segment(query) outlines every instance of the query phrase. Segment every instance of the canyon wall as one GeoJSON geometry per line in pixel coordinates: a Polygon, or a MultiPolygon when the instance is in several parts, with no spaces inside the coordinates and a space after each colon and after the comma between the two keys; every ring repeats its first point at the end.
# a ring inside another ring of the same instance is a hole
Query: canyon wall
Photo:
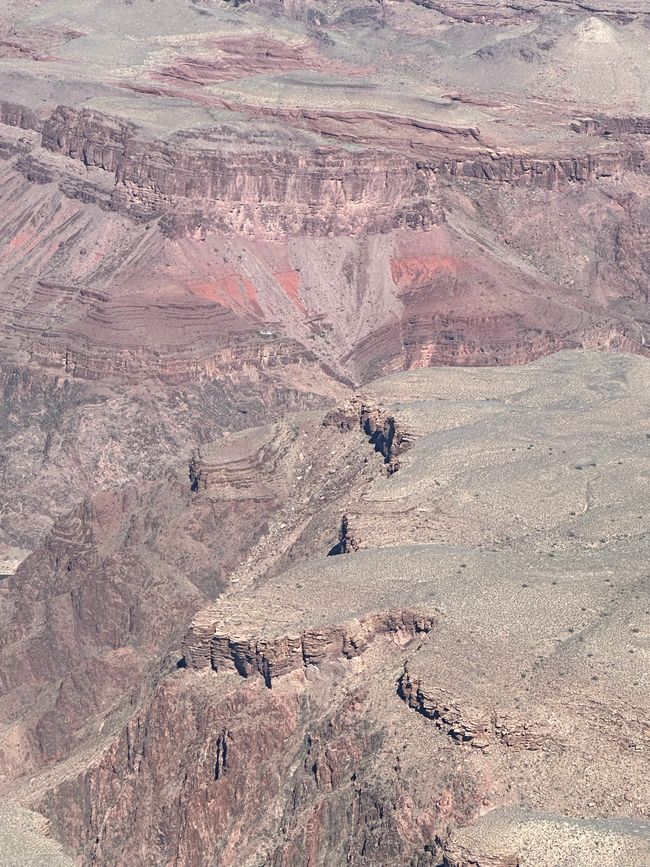
{"type": "Polygon", "coordinates": [[[643,136],[650,135],[650,117],[595,117],[581,120],[572,125],[574,130],[580,134],[609,137],[617,137],[625,135],[639,135],[643,136]]]}
{"type": "MultiPolygon", "coordinates": [[[[423,143],[410,144],[421,158],[401,154],[404,118],[378,117],[397,139],[349,145],[337,128],[327,135],[327,145],[307,150],[298,138],[293,147],[275,150],[241,147],[195,132],[168,144],[145,137],[134,125],[91,110],[59,107],[42,123],[31,109],[3,102],[1,114],[4,123],[42,132],[42,148],[112,175],[113,189],[105,191],[89,182],[73,193],[142,221],[162,218],[165,230],[172,235],[190,235],[210,229],[226,232],[263,233],[273,238],[304,233],[318,235],[384,232],[398,228],[425,229],[443,220],[437,190],[438,178],[463,179],[554,188],[570,183],[578,183],[646,171],[644,149],[628,144],[588,153],[580,152],[538,156],[488,150],[470,136],[467,145],[457,130],[440,128],[420,131],[423,143]]],[[[33,157],[24,161],[25,170],[34,179],[48,180],[48,168],[33,157]]],[[[643,119],[620,119],[615,126],[621,132],[643,132],[643,119]]],[[[320,115],[302,112],[299,125],[319,129],[320,115]]],[[[591,120],[580,125],[577,131],[595,133],[599,122],[591,120]]]]}
{"type": "Polygon", "coordinates": [[[265,231],[274,234],[322,234],[365,231],[384,231],[398,227],[423,228],[439,220],[438,208],[426,200],[427,186],[421,174],[400,156],[378,158],[378,153],[350,153],[325,147],[314,150],[237,152],[231,146],[221,147],[207,140],[184,147],[144,141],[132,127],[93,112],[59,108],[43,125],[43,147],[114,174],[116,185],[110,205],[137,218],[150,219],[171,212],[167,224],[170,233],[197,231],[206,223],[220,231],[265,231]]]}

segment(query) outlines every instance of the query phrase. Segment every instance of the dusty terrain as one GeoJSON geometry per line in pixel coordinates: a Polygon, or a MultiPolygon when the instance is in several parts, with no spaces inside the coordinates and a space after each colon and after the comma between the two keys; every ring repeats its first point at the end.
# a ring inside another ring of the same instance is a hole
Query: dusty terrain
{"type": "Polygon", "coordinates": [[[196,454],[189,475],[169,479],[156,498],[146,491],[146,507],[123,494],[119,521],[107,519],[105,495],[61,523],[47,547],[62,576],[42,586],[40,606],[25,595],[43,569],[36,552],[19,568],[12,591],[14,641],[3,649],[3,678],[16,680],[11,707],[23,707],[10,732],[32,774],[28,780],[9,764],[17,749],[4,751],[5,774],[14,775],[9,802],[45,814],[52,833],[86,864],[330,864],[643,865],[650,854],[648,627],[648,430],[650,364],[635,356],[573,351],[516,368],[421,370],[382,378],[328,414],[304,414],[219,441],[196,454]],[[221,559],[227,557],[227,519],[251,530],[246,554],[239,535],[239,565],[220,580],[229,588],[197,614],[183,637],[179,627],[205,591],[200,574],[218,510],[221,559]],[[85,598],[83,578],[95,569],[106,576],[105,598],[85,598]],[[169,635],[153,594],[176,606],[177,629],[169,635]],[[125,561],[141,580],[138,587],[115,571],[125,561]],[[24,620],[44,605],[46,630],[24,620]],[[56,677],[62,686],[47,704],[44,685],[56,677]],[[155,659],[156,631],[168,650],[163,664],[155,659]],[[126,701],[120,698],[130,677],[141,685],[126,701]],[[105,649],[94,661],[87,656],[88,642],[105,649]],[[164,583],[170,567],[187,582],[164,583]],[[261,533],[253,523],[273,515],[261,533]]]}
{"type": "Polygon", "coordinates": [[[0,863],[124,865],[392,865],[469,867],[644,867],[648,856],[648,530],[650,203],[650,7],[645,0],[529,3],[342,0],[4,0],[0,16],[0,863]]]}
{"type": "Polygon", "coordinates": [[[285,411],[338,396],[341,383],[362,382],[389,370],[440,364],[519,363],[557,349],[581,346],[647,352],[648,249],[647,148],[650,125],[646,8],[581,10],[569,4],[456,9],[405,2],[315,5],[144,0],[83,3],[11,1],[0,14],[0,328],[2,332],[3,542],[30,550],[53,521],[87,494],[142,475],[151,476],[223,430],[285,411]]]}

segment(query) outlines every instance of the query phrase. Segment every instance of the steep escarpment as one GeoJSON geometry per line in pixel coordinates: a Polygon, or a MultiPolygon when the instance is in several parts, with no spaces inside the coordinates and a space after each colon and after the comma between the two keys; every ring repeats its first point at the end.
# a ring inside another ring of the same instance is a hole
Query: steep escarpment
{"type": "MultiPolygon", "coordinates": [[[[370,137],[351,142],[365,150],[351,150],[345,134],[318,124],[318,112],[286,117],[289,122],[316,131],[330,141],[315,149],[307,149],[299,136],[287,149],[236,149],[217,132],[177,136],[176,144],[147,139],[135,125],[88,109],[79,110],[61,106],[42,125],[42,148],[110,174],[115,184],[107,197],[94,195],[92,186],[74,193],[141,220],[164,218],[165,230],[174,235],[212,230],[267,234],[273,237],[304,233],[319,235],[366,232],[383,232],[403,227],[422,229],[439,222],[442,216],[436,189],[439,178],[452,178],[556,188],[567,183],[584,182],[644,171],[645,156],[642,148],[615,147],[587,154],[566,152],[565,145],[554,155],[521,154],[482,148],[470,137],[471,144],[458,150],[458,130],[421,124],[417,128],[425,133],[421,144],[407,138],[407,150],[421,151],[418,159],[401,154],[403,126],[399,118],[381,118],[396,137],[383,140],[370,137]]],[[[8,104],[3,115],[7,124],[35,128],[41,126],[27,109],[8,104]]],[[[342,124],[346,131],[364,125],[364,119],[352,116],[342,124]]],[[[594,122],[578,128],[579,132],[595,132],[594,122]]],[[[37,178],[36,161],[30,175],[37,178]]]]}
{"type": "MultiPolygon", "coordinates": [[[[447,580],[454,572],[425,545],[419,552],[397,551],[383,557],[332,558],[319,569],[326,586],[312,613],[317,619],[336,606],[336,594],[362,575],[364,595],[385,592],[391,582],[374,570],[388,566],[404,576],[393,593],[411,593],[432,567],[442,583],[415,593],[431,593],[443,605],[429,631],[377,635],[363,652],[348,659],[342,646],[330,655],[321,641],[307,665],[277,667],[268,690],[263,677],[250,670],[251,659],[243,641],[228,649],[217,634],[214,645],[220,664],[214,669],[180,671],[165,680],[103,756],[77,776],[57,784],[37,802],[68,845],[81,839],[86,861],[126,864],[130,861],[208,864],[217,852],[223,864],[259,863],[300,865],[307,850],[316,863],[335,864],[337,858],[362,865],[372,851],[374,863],[436,864],[443,853],[459,857],[458,832],[488,809],[510,802],[538,805],[549,798],[548,785],[588,756],[595,776],[583,794],[563,785],[555,787],[550,810],[579,809],[607,779],[613,786],[612,801],[626,803],[608,760],[598,754],[609,736],[599,714],[608,707],[598,701],[598,724],[584,737],[568,706],[562,715],[554,699],[555,733],[540,744],[524,710],[518,724],[513,717],[498,715],[482,749],[463,749],[481,734],[468,714],[456,728],[442,713],[435,719],[454,730],[451,738],[425,713],[416,714],[396,691],[395,669],[401,658],[428,659],[427,671],[453,672],[459,648],[451,642],[447,658],[446,641],[462,627],[464,639],[478,640],[459,602],[475,580],[470,574],[462,589],[447,580]],[[166,832],[151,843],[148,830],[162,813],[171,817],[166,832]],[[262,802],[266,808],[253,832],[241,833],[262,802]],[[500,763],[498,751],[508,750],[507,771],[500,763]],[[531,785],[530,762],[540,778],[531,785]],[[232,670],[233,659],[240,661],[240,671],[232,670]]],[[[540,587],[526,596],[530,615],[509,642],[510,665],[516,664],[524,642],[536,639],[529,629],[537,622],[543,637],[545,616],[555,617],[542,600],[549,594],[540,587]]],[[[466,553],[467,567],[480,573],[500,602],[512,597],[514,582],[497,587],[491,575],[499,560],[490,556],[476,562],[466,553]]],[[[243,614],[294,587],[291,576],[284,576],[260,596],[248,593],[243,614]]],[[[607,746],[625,765],[635,753],[624,735],[607,746]]],[[[517,841],[523,816],[510,837],[515,857],[526,850],[517,841]]],[[[582,598],[578,598],[566,622],[579,624],[582,598]]],[[[545,582],[563,570],[556,562],[544,578],[540,572],[532,580],[545,582]]],[[[579,595],[592,593],[593,572],[580,586],[579,595]]],[[[485,857],[500,850],[492,844],[479,850],[485,857]]],[[[237,612],[223,605],[224,616],[237,619],[237,612]]],[[[492,618],[495,610],[487,604],[485,614],[492,618]]],[[[307,596],[297,590],[299,605],[307,596]]],[[[580,858],[575,843],[570,855],[580,858]]],[[[552,834],[547,846],[560,841],[552,834]]],[[[278,648],[265,638],[265,648],[278,648]]],[[[626,806],[616,816],[630,815],[626,806]]]]}
{"type": "MultiPolygon", "coordinates": [[[[146,688],[102,714],[99,695],[80,694],[62,659],[72,658],[83,673],[90,665],[72,645],[63,658],[52,635],[48,662],[65,684],[54,713],[39,722],[42,744],[52,744],[58,720],[67,719],[60,763],[51,764],[34,789],[18,775],[13,790],[19,801],[46,814],[56,835],[88,864],[251,864],[300,867],[306,851],[315,865],[404,863],[421,867],[447,862],[523,863],[532,840],[531,811],[548,832],[543,851],[561,851],[582,866],[584,841],[604,822],[616,853],[643,847],[646,788],[645,628],[637,600],[646,593],[645,486],[638,470],[644,466],[647,362],[632,356],[564,353],[523,368],[421,371],[387,377],[366,387],[363,396],[326,415],[230,436],[196,453],[177,481],[185,499],[162,488],[170,523],[155,530],[156,575],[185,570],[198,594],[210,585],[190,564],[209,563],[210,535],[226,525],[227,514],[240,523],[264,512],[267,524],[250,528],[250,546],[242,564],[229,569],[221,596],[196,615],[182,643],[177,630],[184,613],[149,612],[144,601],[128,596],[129,615],[114,600],[110,619],[74,576],[105,569],[95,550],[113,552],[118,538],[109,509],[72,515],[47,547],[61,572],[57,605],[40,589],[54,635],[70,590],[80,648],[96,633],[112,650],[114,699],[120,695],[125,627],[134,648],[145,638],[170,650],[164,664],[148,668],[146,688]],[[399,471],[388,475],[363,426],[368,419],[382,432],[388,419],[409,435],[399,471]],[[321,522],[348,515],[358,544],[350,555],[329,557],[321,522]],[[106,719],[102,732],[76,741],[86,752],[63,757],[81,731],[72,712],[96,701],[94,720],[106,719]],[[505,848],[502,835],[481,837],[484,818],[514,810],[505,848]],[[562,830],[575,814],[583,816],[574,834],[562,830]],[[296,503],[295,477],[305,482],[303,502],[296,503]],[[576,769],[587,766],[591,774],[576,787],[576,769]]],[[[34,608],[27,585],[5,658],[17,667],[21,641],[40,659],[34,608]]],[[[153,532],[144,512],[133,510],[125,543],[136,547],[153,532]]],[[[38,671],[21,669],[24,699],[38,671]]],[[[160,512],[149,491],[142,494],[152,512],[160,512]]],[[[146,578],[147,599],[158,584],[146,578]]]]}
{"type": "MultiPolygon", "coordinates": [[[[396,799],[390,783],[375,779],[376,757],[383,755],[390,736],[375,719],[363,714],[364,689],[358,682],[350,685],[354,690],[346,703],[333,710],[329,700],[289,675],[281,690],[266,690],[261,682],[241,685],[222,681],[217,685],[192,672],[170,678],[155,698],[146,714],[133,719],[103,768],[90,770],[82,783],[62,787],[76,810],[58,813],[57,803],[48,797],[41,804],[70,843],[83,833],[95,861],[127,865],[134,856],[141,864],[172,863],[207,863],[216,856],[224,864],[300,865],[306,854],[317,863],[323,850],[327,848],[329,863],[361,864],[371,856],[389,863],[435,864],[438,847],[430,836],[436,824],[435,810],[411,802],[406,791],[396,799]],[[194,756],[186,778],[171,790],[162,784],[178,764],[164,744],[174,743],[176,756],[194,756]],[[166,817],[165,831],[151,841],[146,827],[154,810],[166,817]],[[400,832],[408,815],[417,816],[407,840],[400,832]],[[108,803],[122,826],[101,820],[108,803]]],[[[472,793],[456,778],[433,794],[461,814],[472,809],[472,793]]]]}
{"type": "Polygon", "coordinates": [[[137,489],[141,482],[163,478],[215,438],[250,425],[263,423],[284,413],[320,407],[329,400],[309,391],[310,380],[301,379],[302,365],[294,372],[294,387],[286,386],[269,371],[265,376],[253,368],[222,382],[202,378],[190,384],[160,386],[154,382],[134,393],[115,382],[93,382],[74,378],[62,370],[58,374],[31,366],[24,369],[14,362],[0,369],[0,439],[3,445],[2,480],[6,490],[3,496],[2,542],[31,550],[40,544],[55,520],[98,492],[131,486],[137,489]]]}
{"type": "MultiPolygon", "coordinates": [[[[71,346],[65,335],[54,335],[45,343],[35,347],[31,359],[36,364],[76,379],[95,381],[111,378],[134,384],[144,378],[153,377],[169,385],[183,385],[211,378],[217,374],[227,377],[246,379],[249,370],[273,378],[274,372],[280,372],[280,379],[287,368],[313,368],[326,376],[330,373],[321,368],[314,353],[292,339],[260,339],[259,330],[248,329],[242,332],[228,335],[221,340],[212,340],[213,345],[201,347],[188,338],[194,329],[207,331],[212,325],[214,334],[227,329],[222,326],[229,313],[199,304],[193,309],[188,305],[178,305],[178,313],[171,304],[166,306],[163,316],[173,317],[186,339],[164,346],[158,345],[154,351],[143,353],[141,345],[117,347],[114,343],[85,340],[86,346],[71,346]]],[[[117,330],[114,324],[118,317],[129,316],[125,311],[108,311],[101,327],[107,331],[117,330]]],[[[150,312],[148,305],[138,309],[134,304],[131,315],[141,314],[146,321],[150,312]]]]}
{"type": "Polygon", "coordinates": [[[422,175],[400,156],[380,158],[377,153],[351,154],[325,147],[313,150],[238,152],[217,139],[212,145],[209,135],[195,141],[179,142],[177,147],[142,140],[133,127],[92,112],[60,108],[45,122],[42,141],[45,148],[114,174],[116,183],[110,206],[144,220],[164,216],[168,232],[185,234],[210,227],[223,231],[324,234],[365,231],[385,231],[403,226],[424,228],[440,219],[435,203],[426,200],[427,187],[422,175]]]}
{"type": "MultiPolygon", "coordinates": [[[[155,218],[165,214],[169,231],[191,232],[211,226],[224,230],[319,234],[366,231],[379,232],[402,227],[425,228],[441,220],[435,190],[437,177],[464,178],[513,184],[530,184],[553,188],[566,183],[596,180],[644,170],[645,158],[642,148],[587,154],[543,156],[480,152],[454,153],[454,134],[447,145],[433,144],[431,156],[414,161],[388,152],[349,153],[336,147],[337,134],[332,134],[335,145],[306,152],[300,145],[296,151],[225,155],[208,136],[179,142],[177,147],[144,141],[134,127],[96,113],[61,107],[43,124],[42,147],[114,174],[116,182],[110,206],[141,218],[155,218]]],[[[347,129],[355,118],[345,120],[347,129]]],[[[309,114],[302,121],[309,127],[309,114]]]]}
{"type": "Polygon", "coordinates": [[[575,131],[581,134],[609,137],[618,137],[622,135],[650,135],[650,117],[606,117],[587,118],[576,122],[574,126],[575,131]]]}
{"type": "Polygon", "coordinates": [[[223,586],[225,575],[265,529],[264,510],[232,502],[224,507],[196,506],[188,513],[183,480],[162,484],[140,483],[117,494],[99,495],[57,523],[42,547],[25,560],[3,589],[2,664],[0,668],[0,716],[5,737],[0,757],[0,773],[5,781],[50,766],[96,738],[106,718],[119,713],[122,703],[153,665],[183,636],[179,627],[199,605],[223,586]],[[229,544],[223,546],[222,566],[205,553],[215,526],[231,527],[229,544]],[[174,547],[169,547],[169,531],[174,537],[174,547]],[[182,565],[192,563],[191,574],[182,565]]]}
{"type": "Polygon", "coordinates": [[[200,669],[208,665],[215,671],[233,670],[245,677],[258,674],[262,676],[266,685],[271,688],[274,679],[297,669],[313,665],[318,666],[327,661],[353,658],[361,654],[378,635],[397,635],[402,640],[408,640],[421,632],[427,632],[432,628],[433,617],[413,611],[395,611],[363,618],[358,622],[310,630],[294,636],[280,636],[267,639],[237,638],[218,632],[210,636],[205,621],[206,615],[202,613],[198,622],[192,625],[185,641],[185,664],[192,668],[200,669]]]}
{"type": "Polygon", "coordinates": [[[476,158],[459,156],[454,159],[445,159],[419,164],[420,168],[446,176],[515,184],[527,184],[545,186],[552,189],[567,182],[581,182],[611,177],[620,177],[627,171],[644,171],[645,157],[643,150],[639,149],[629,153],[593,154],[575,156],[539,157],[504,154],[488,155],[476,158]]]}
{"type": "Polygon", "coordinates": [[[453,697],[434,687],[428,691],[416,678],[412,678],[407,667],[399,682],[399,694],[410,706],[427,718],[433,720],[439,729],[446,732],[451,739],[461,744],[484,750],[489,749],[492,745],[501,744],[516,749],[536,750],[543,749],[551,733],[542,726],[536,726],[523,716],[498,711],[472,708],[466,709],[458,706],[453,697]]]}
{"type": "Polygon", "coordinates": [[[474,0],[376,3],[372,0],[41,2],[3,0],[0,16],[0,784],[0,861],[71,861],[91,867],[424,867],[641,865],[648,860],[648,591],[648,359],[650,261],[648,0],[541,3],[526,8],[474,0]]]}
{"type": "Polygon", "coordinates": [[[43,128],[43,123],[39,118],[35,111],[27,106],[1,100],[0,103],[0,123],[26,130],[32,130],[39,131],[43,128]]]}

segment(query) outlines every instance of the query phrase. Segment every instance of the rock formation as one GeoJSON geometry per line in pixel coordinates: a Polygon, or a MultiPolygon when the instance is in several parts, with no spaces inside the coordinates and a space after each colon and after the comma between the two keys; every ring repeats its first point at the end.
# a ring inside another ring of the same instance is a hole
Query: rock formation
{"type": "Polygon", "coordinates": [[[395,0],[129,0],[125,3],[6,0],[0,12],[0,579],[0,862],[152,867],[338,867],[342,864],[424,867],[640,865],[647,860],[648,814],[647,480],[650,109],[647,0],[520,4],[395,0]]]}
{"type": "MultiPolygon", "coordinates": [[[[102,733],[78,741],[89,757],[81,767],[72,758],[51,766],[35,787],[17,784],[14,797],[45,814],[55,835],[89,863],[303,864],[304,851],[317,863],[436,864],[553,864],[560,855],[584,866],[607,837],[613,858],[646,857],[647,721],[644,616],[637,602],[647,594],[647,514],[643,476],[648,445],[640,419],[647,417],[648,368],[641,358],[572,352],[523,367],[494,370],[428,370],[395,375],[366,386],[365,393],[325,416],[229,438],[194,457],[195,491],[188,471],[184,482],[195,540],[198,515],[208,516],[217,504],[253,503],[276,515],[229,578],[229,589],[195,617],[185,637],[169,633],[166,669],[151,670],[148,686],[126,706],[114,704],[102,733]],[[410,434],[410,447],[391,476],[360,423],[370,408],[410,434]],[[353,514],[359,547],[346,556],[326,557],[342,514],[353,514]],[[296,460],[316,495],[297,510],[291,484],[296,460]],[[255,814],[255,830],[241,831],[255,814]],[[153,832],[166,815],[165,833],[153,832]]],[[[51,546],[67,570],[70,545],[98,545],[85,516],[70,517],[51,546]]],[[[64,707],[59,698],[55,716],[42,718],[39,730],[51,732],[64,707]]],[[[160,628],[141,608],[141,628],[160,628]]],[[[170,531],[159,527],[160,547],[170,531]]]]}

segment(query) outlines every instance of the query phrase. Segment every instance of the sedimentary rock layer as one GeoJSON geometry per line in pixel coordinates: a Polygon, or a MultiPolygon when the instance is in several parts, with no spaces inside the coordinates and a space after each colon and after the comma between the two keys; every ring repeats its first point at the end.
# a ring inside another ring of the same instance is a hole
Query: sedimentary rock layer
{"type": "Polygon", "coordinates": [[[412,611],[397,611],[377,614],[357,621],[303,632],[296,635],[280,636],[267,639],[237,638],[221,633],[219,623],[214,624],[211,631],[202,618],[192,626],[185,640],[185,662],[189,667],[200,669],[208,665],[215,671],[233,670],[246,677],[256,674],[262,675],[267,686],[271,686],[274,678],[309,665],[320,665],[328,660],[351,659],[361,654],[378,635],[396,635],[402,640],[408,640],[421,632],[426,633],[433,627],[434,619],[431,615],[412,611]]]}

